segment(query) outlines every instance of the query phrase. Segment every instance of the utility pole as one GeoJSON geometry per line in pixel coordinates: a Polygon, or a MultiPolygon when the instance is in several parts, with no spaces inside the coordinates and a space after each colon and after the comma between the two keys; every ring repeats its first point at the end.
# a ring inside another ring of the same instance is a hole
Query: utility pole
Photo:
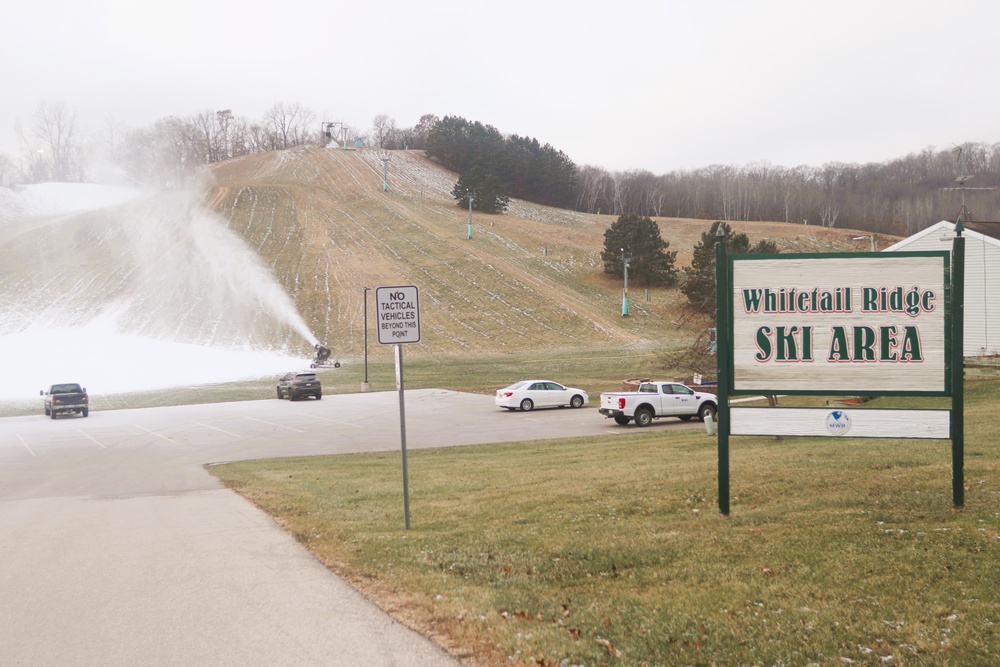
{"type": "Polygon", "coordinates": [[[628,271],[632,257],[625,257],[625,248],[621,248],[624,273],[624,287],[623,291],[622,314],[623,317],[629,317],[628,306],[629,308],[628,299],[628,271]]]}
{"type": "Polygon", "coordinates": [[[388,189],[387,178],[388,164],[390,160],[390,155],[386,155],[381,158],[384,164],[383,189],[384,193],[388,189]]]}

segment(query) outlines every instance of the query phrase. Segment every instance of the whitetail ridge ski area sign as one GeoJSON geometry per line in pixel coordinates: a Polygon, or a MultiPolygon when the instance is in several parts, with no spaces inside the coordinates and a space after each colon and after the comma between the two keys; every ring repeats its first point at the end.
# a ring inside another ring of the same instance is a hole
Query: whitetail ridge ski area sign
{"type": "Polygon", "coordinates": [[[751,257],[734,258],[732,266],[732,330],[734,391],[848,391],[858,393],[914,392],[940,394],[946,392],[948,379],[946,291],[948,287],[948,254],[943,252],[909,256],[825,257],[756,259],[751,257]]]}

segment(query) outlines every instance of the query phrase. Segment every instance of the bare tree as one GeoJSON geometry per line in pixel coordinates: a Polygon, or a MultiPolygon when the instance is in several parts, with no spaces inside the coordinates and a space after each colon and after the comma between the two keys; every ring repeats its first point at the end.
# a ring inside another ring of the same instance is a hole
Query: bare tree
{"type": "Polygon", "coordinates": [[[250,124],[246,117],[234,117],[227,125],[229,140],[229,153],[230,157],[237,157],[249,154],[254,152],[250,136],[250,124]]]}
{"type": "Polygon", "coordinates": [[[265,112],[263,127],[267,136],[267,141],[270,150],[285,149],[308,142],[312,135],[310,128],[314,123],[315,115],[298,103],[287,105],[282,102],[278,102],[265,112]]]}
{"type": "Polygon", "coordinates": [[[141,182],[166,187],[181,187],[204,163],[204,148],[199,131],[192,122],[173,117],[157,120],[152,127],[134,131],[129,134],[126,163],[128,172],[141,182]]]}
{"type": "Polygon", "coordinates": [[[4,152],[0,152],[0,186],[8,186],[13,178],[15,167],[13,158],[8,154],[4,152]]]}
{"type": "Polygon", "coordinates": [[[34,121],[32,135],[47,151],[47,156],[51,166],[51,178],[56,181],[67,181],[76,165],[72,164],[74,153],[79,157],[79,144],[75,139],[75,112],[70,111],[63,102],[50,103],[42,102],[36,110],[33,117],[34,121]]]}
{"type": "Polygon", "coordinates": [[[611,178],[607,171],[601,168],[587,165],[579,169],[577,173],[577,209],[589,213],[607,213],[610,209],[608,192],[611,182],[611,178]]]}
{"type": "Polygon", "coordinates": [[[379,114],[374,117],[372,134],[379,148],[388,148],[387,144],[391,143],[393,135],[396,131],[395,120],[384,114],[379,114]]]}
{"type": "Polygon", "coordinates": [[[20,142],[23,156],[23,174],[28,182],[42,182],[50,179],[50,166],[45,154],[46,150],[28,138],[25,134],[21,121],[17,119],[14,124],[15,132],[20,142]]]}
{"type": "Polygon", "coordinates": [[[191,119],[191,125],[194,130],[194,135],[203,163],[213,163],[220,160],[220,141],[214,113],[206,110],[199,113],[191,119]]]}
{"type": "Polygon", "coordinates": [[[217,132],[217,147],[216,152],[218,161],[228,159],[231,155],[231,137],[230,135],[233,118],[233,112],[229,109],[215,111],[215,117],[217,132]]]}
{"type": "Polygon", "coordinates": [[[429,134],[440,121],[439,117],[433,114],[423,114],[413,129],[414,135],[414,144],[410,147],[418,149],[426,149],[429,134]]]}

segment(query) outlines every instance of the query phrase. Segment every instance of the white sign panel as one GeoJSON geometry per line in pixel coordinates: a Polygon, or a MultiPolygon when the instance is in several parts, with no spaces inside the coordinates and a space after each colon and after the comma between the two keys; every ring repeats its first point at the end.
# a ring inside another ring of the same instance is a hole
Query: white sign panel
{"type": "Polygon", "coordinates": [[[376,287],[376,306],[378,337],[378,342],[385,345],[420,342],[419,294],[417,286],[376,287]]]}
{"type": "Polygon", "coordinates": [[[733,258],[732,311],[733,387],[735,391],[842,392],[872,393],[889,392],[944,392],[946,388],[946,297],[947,253],[900,256],[893,254],[873,256],[811,256],[757,259],[733,258]]]}
{"type": "Polygon", "coordinates": [[[918,409],[848,409],[841,407],[813,408],[775,408],[731,407],[731,435],[765,435],[831,437],[941,439],[950,439],[950,410],[918,409]]]}

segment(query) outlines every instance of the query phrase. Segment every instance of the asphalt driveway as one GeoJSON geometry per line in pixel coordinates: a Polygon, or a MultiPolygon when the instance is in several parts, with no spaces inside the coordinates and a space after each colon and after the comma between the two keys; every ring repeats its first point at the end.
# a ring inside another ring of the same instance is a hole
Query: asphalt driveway
{"type": "MultiPolygon", "coordinates": [[[[322,401],[263,401],[100,412],[54,420],[39,416],[0,418],[0,653],[0,665],[63,666],[206,665],[431,666],[460,664],[432,642],[399,624],[326,569],[266,515],[218,483],[204,468],[207,463],[263,457],[391,450],[400,448],[398,392],[325,396],[322,401]]],[[[601,434],[620,435],[623,430],[590,408],[511,413],[494,407],[492,397],[432,389],[406,392],[407,445],[409,449],[601,434]]]]}

